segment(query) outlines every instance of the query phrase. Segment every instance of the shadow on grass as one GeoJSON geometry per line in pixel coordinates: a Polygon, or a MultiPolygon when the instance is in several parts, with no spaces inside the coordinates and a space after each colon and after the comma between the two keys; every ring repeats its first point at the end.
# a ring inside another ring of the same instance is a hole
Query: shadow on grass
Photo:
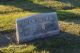
{"type": "MultiPolygon", "coordinates": [[[[13,2],[9,1],[11,2],[0,2],[0,5],[6,5],[13,6],[23,9],[23,11],[24,13],[25,11],[36,12],[40,13],[49,12],[57,12],[59,20],[62,21],[62,20],[65,21],[67,20],[69,22],[76,22],[72,20],[80,20],[80,14],[79,13],[77,14],[75,10],[75,13],[71,12],[68,11],[68,13],[65,9],[65,11],[57,11],[57,10],[50,7],[48,7],[38,4],[34,3],[30,1],[19,1],[21,2],[17,1],[11,1],[13,2]]],[[[22,12],[22,11],[18,10],[13,10],[15,11],[6,11],[0,12],[0,14],[4,14],[7,13],[5,14],[9,13],[18,12],[22,12]]],[[[68,2],[64,0],[56,0],[59,1],[61,1],[68,2]]],[[[67,1],[69,2],[71,2],[71,1],[67,1]]],[[[73,0],[73,2],[74,2],[74,1],[73,0]]],[[[77,2],[77,1],[76,0],[76,2],[77,2]]]]}
{"type": "MultiPolygon", "coordinates": [[[[12,1],[4,2],[0,2],[0,6],[1,5],[14,6],[23,10],[15,10],[7,11],[9,10],[5,11],[1,11],[0,14],[4,14],[7,13],[5,14],[9,13],[20,12],[24,11],[23,12],[27,11],[34,12],[44,13],[42,12],[53,12],[57,10],[58,9],[54,7],[53,9],[53,7],[49,7],[42,5],[34,3],[33,2],[28,0],[29,1],[23,1],[25,0],[21,1],[12,1]]],[[[71,0],[73,1],[67,0],[69,1],[62,0],[58,0],[56,1],[67,3],[65,2],[70,3],[74,6],[77,7],[79,5],[80,6],[77,1],[71,0]],[[77,5],[75,5],[76,2],[77,5]]],[[[67,10],[71,9],[75,8],[71,6],[72,7],[64,6],[63,9],[69,9],[67,10]]]]}
{"type": "MultiPolygon", "coordinates": [[[[56,8],[49,7],[42,5],[34,3],[30,0],[31,1],[27,0],[29,1],[23,1],[25,0],[21,1],[12,1],[4,2],[0,2],[0,6],[1,5],[14,6],[18,8],[23,9],[22,11],[20,10],[6,11],[4,11],[0,12],[0,14],[2,14],[7,13],[5,14],[10,13],[17,12],[21,12],[24,11],[22,12],[28,11],[33,12],[37,12],[41,13],[46,12],[53,12],[57,10],[56,8]]],[[[75,8],[73,6],[78,7],[80,7],[80,1],[79,0],[75,1],[77,0],[66,0],[68,1],[64,0],[57,0],[55,1],[63,2],[68,4],[69,2],[72,6],[70,7],[66,6],[63,7],[64,11],[66,8],[66,10],[73,9],[75,8]]],[[[54,1],[53,0],[53,2],[54,2],[54,1]]]]}
{"type": "MultiPolygon", "coordinates": [[[[33,49],[33,51],[30,51],[30,52],[37,51],[37,52],[42,52],[42,51],[45,51],[47,53],[47,50],[49,53],[53,53],[54,52],[54,53],[67,53],[68,52],[68,53],[76,53],[77,52],[79,53],[80,51],[77,50],[80,49],[80,36],[74,34],[68,33],[67,32],[63,32],[61,31],[61,33],[59,35],[56,35],[56,36],[46,37],[46,38],[40,38],[40,39],[37,39],[29,42],[31,42],[23,43],[23,44],[26,44],[26,45],[32,45],[35,46],[37,48],[33,49]],[[76,50],[74,51],[74,50],[76,50]]],[[[12,40],[12,38],[14,38],[14,37],[12,37],[12,36],[16,35],[15,32],[11,34],[9,33],[9,34],[7,33],[7,35],[11,35],[11,37],[10,37],[11,39],[10,39],[8,44],[7,43],[0,45],[1,48],[3,46],[4,47],[4,46],[8,46],[11,43],[13,44],[13,42],[10,42],[10,40],[12,40]],[[6,44],[6,45],[5,44],[6,44]]],[[[7,41],[6,39],[5,41],[7,41]]],[[[9,36],[8,36],[9,37],[9,36]]],[[[1,40],[0,40],[1,41],[1,40]]],[[[1,43],[0,43],[1,44],[1,43]]],[[[15,48],[16,49],[16,48],[15,48]]],[[[13,50],[14,51],[14,50],[13,50]]],[[[27,52],[27,51],[26,52],[27,52]]]]}
{"type": "MultiPolygon", "coordinates": [[[[54,12],[56,10],[49,7],[38,4],[34,3],[30,1],[9,1],[7,2],[0,2],[0,6],[1,5],[14,6],[23,10],[22,11],[23,12],[28,11],[33,12],[40,12],[38,13],[47,12],[54,12]]],[[[20,10],[14,10],[16,11],[12,10],[14,11],[8,11],[0,12],[1,14],[14,12],[21,12],[20,10]]]]}
{"type": "MultiPolygon", "coordinates": [[[[65,32],[61,32],[61,34],[57,36],[48,37],[43,39],[38,39],[31,42],[26,43],[26,44],[30,44],[35,46],[37,48],[33,50],[35,50],[41,52],[42,51],[49,51],[50,53],[54,53],[52,52],[57,53],[65,53],[65,51],[66,49],[67,51],[66,52],[69,52],[70,53],[71,49],[77,49],[75,48],[79,49],[80,47],[80,36],[79,36],[65,32]]],[[[72,50],[72,52],[73,52],[73,51],[72,50]]],[[[46,53],[47,53],[48,52],[46,52],[46,53]]]]}
{"type": "Polygon", "coordinates": [[[55,0],[57,1],[65,3],[67,3],[71,4],[71,5],[76,7],[80,7],[80,0],[55,0]]]}
{"type": "Polygon", "coordinates": [[[61,10],[63,11],[57,11],[57,13],[59,21],[70,22],[72,22],[76,24],[80,24],[80,14],[78,12],[77,14],[75,10],[75,14],[72,10],[71,12],[69,11],[61,10]]]}
{"type": "Polygon", "coordinates": [[[10,30],[8,30],[0,31],[0,47],[3,47],[8,46],[8,45],[13,43],[14,41],[15,43],[15,38],[16,34],[14,29],[10,30]]]}

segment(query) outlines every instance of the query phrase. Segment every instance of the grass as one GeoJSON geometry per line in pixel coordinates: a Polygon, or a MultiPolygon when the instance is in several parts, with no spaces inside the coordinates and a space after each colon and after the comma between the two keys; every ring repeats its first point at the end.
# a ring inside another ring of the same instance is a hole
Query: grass
{"type": "Polygon", "coordinates": [[[76,7],[74,6],[72,6],[69,2],[68,4],[66,3],[61,2],[57,1],[53,1],[55,2],[41,2],[38,4],[44,5],[48,7],[52,7],[51,8],[59,10],[64,9],[71,9],[76,7]],[[54,4],[55,4],[55,5],[54,6],[54,4]]]}
{"type": "Polygon", "coordinates": [[[0,31],[6,30],[15,29],[15,23],[17,22],[15,22],[17,18],[20,18],[24,16],[28,16],[34,13],[26,12],[18,12],[20,13],[16,12],[16,13],[12,13],[8,14],[0,15],[1,18],[0,21],[1,19],[0,24],[0,29],[1,27],[0,31]],[[6,26],[6,27],[5,28],[5,26],[6,26]]]}
{"type": "Polygon", "coordinates": [[[34,2],[28,1],[24,0],[26,1],[21,1],[17,2],[19,1],[4,2],[0,2],[0,37],[1,35],[4,36],[6,34],[11,37],[15,36],[15,24],[16,24],[15,22],[17,18],[19,18],[32,15],[33,14],[47,12],[52,12],[56,11],[58,15],[59,22],[59,26],[61,30],[61,33],[57,36],[50,37],[42,39],[35,40],[27,43],[24,45],[15,45],[13,44],[8,46],[4,48],[2,48],[0,49],[0,53],[2,52],[5,53],[80,53],[80,7],[79,0],[71,2],[73,1],[71,0],[66,1],[64,0],[57,0],[49,2],[45,1],[46,2],[40,1],[36,1],[38,2],[34,1],[34,2]]]}
{"type": "Polygon", "coordinates": [[[40,39],[30,42],[27,43],[23,45],[10,45],[7,47],[1,49],[1,52],[6,53],[54,53],[52,52],[57,53],[63,53],[61,52],[66,53],[68,53],[66,52],[71,53],[79,53],[80,51],[80,41],[79,43],[80,37],[75,36],[77,35],[74,36],[74,34],[72,34],[65,32],[62,32],[59,36],[44,38],[46,39],[40,39]]]}

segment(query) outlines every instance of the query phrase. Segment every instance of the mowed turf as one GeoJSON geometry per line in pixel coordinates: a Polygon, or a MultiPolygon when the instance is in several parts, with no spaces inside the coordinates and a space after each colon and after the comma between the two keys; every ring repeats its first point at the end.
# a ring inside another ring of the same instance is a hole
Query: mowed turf
{"type": "MultiPolygon", "coordinates": [[[[59,26],[61,30],[61,33],[57,36],[50,37],[42,39],[35,40],[27,43],[24,45],[13,45],[13,44],[8,46],[4,48],[1,48],[1,52],[6,53],[80,53],[80,7],[79,0],[74,1],[70,0],[64,1],[66,0],[62,0],[48,1],[50,2],[44,1],[46,2],[40,1],[33,1],[35,2],[28,1],[24,0],[26,1],[21,1],[17,2],[19,1],[5,2],[0,2],[0,35],[3,36],[5,35],[3,34],[8,34],[8,36],[14,36],[15,34],[15,29],[16,19],[18,18],[22,18],[26,16],[28,16],[39,13],[48,12],[57,12],[58,17],[59,21],[57,22],[59,22],[59,26]],[[14,33],[13,31],[14,29],[14,33]]],[[[10,44],[12,43],[11,41],[10,44]]]]}

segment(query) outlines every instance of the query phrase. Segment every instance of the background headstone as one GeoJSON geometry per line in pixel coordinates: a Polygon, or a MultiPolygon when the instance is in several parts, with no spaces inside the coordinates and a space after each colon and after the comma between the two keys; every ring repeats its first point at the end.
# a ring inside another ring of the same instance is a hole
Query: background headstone
{"type": "Polygon", "coordinates": [[[44,37],[51,36],[59,34],[60,31],[58,25],[58,21],[56,12],[52,12],[54,13],[42,13],[30,16],[31,17],[20,18],[16,20],[16,35],[17,41],[18,43],[30,41],[38,38],[43,38],[44,37]]]}

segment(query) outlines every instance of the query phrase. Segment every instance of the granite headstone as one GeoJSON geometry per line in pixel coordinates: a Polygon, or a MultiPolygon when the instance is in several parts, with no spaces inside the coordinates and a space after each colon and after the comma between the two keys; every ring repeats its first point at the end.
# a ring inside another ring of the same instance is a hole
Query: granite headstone
{"type": "Polygon", "coordinates": [[[59,34],[60,30],[58,25],[58,21],[56,12],[52,12],[54,13],[42,13],[34,15],[28,17],[20,18],[16,20],[16,39],[18,43],[26,42],[29,41],[39,38],[43,38],[49,36],[53,36],[59,34]]]}

